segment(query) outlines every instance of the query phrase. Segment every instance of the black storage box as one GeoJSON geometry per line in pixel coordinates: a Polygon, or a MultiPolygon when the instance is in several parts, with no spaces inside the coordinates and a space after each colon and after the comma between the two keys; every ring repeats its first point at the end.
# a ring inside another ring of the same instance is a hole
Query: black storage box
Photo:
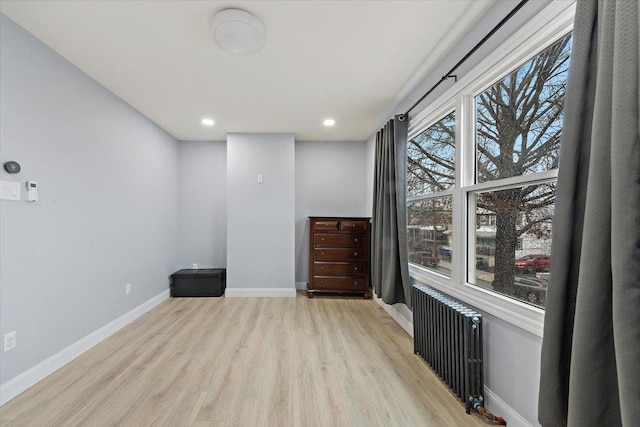
{"type": "Polygon", "coordinates": [[[218,297],[223,295],[226,287],[226,269],[183,269],[173,273],[170,277],[170,291],[172,297],[218,297]]]}

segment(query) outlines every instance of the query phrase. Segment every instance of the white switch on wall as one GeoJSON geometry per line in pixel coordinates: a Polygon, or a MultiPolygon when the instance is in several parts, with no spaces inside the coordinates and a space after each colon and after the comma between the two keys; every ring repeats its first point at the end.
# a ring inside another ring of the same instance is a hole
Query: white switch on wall
{"type": "Polygon", "coordinates": [[[0,199],[5,200],[14,200],[18,201],[21,200],[21,182],[4,181],[0,181],[0,199]]]}
{"type": "Polygon", "coordinates": [[[257,176],[257,182],[261,184],[264,182],[263,179],[263,174],[262,176],[261,174],[257,176]]]}
{"type": "Polygon", "coordinates": [[[16,331],[12,331],[4,335],[4,340],[3,351],[6,352],[16,347],[16,331]]]}

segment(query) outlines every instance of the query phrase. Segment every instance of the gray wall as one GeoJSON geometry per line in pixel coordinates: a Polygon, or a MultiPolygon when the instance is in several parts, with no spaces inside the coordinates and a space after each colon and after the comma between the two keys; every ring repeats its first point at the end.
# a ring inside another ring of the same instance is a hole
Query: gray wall
{"type": "MultiPolygon", "coordinates": [[[[367,145],[363,142],[349,142],[295,141],[295,282],[306,282],[308,278],[309,232],[308,215],[369,216],[372,209],[364,202],[369,199],[373,188],[366,171],[374,161],[367,158],[367,145]]],[[[178,243],[178,268],[190,268],[194,262],[200,267],[226,267],[227,200],[226,185],[227,161],[226,142],[182,141],[179,146],[178,243]]],[[[258,152],[247,155],[258,156],[258,152]]]]}
{"type": "Polygon", "coordinates": [[[295,147],[294,134],[229,134],[227,141],[227,289],[242,288],[295,289],[294,221],[295,215],[295,147]],[[257,175],[263,175],[264,183],[257,183],[257,175]]]}
{"type": "Polygon", "coordinates": [[[366,147],[365,151],[366,167],[365,192],[366,198],[364,206],[365,207],[367,216],[372,216],[373,212],[373,199],[374,189],[375,167],[375,154],[376,143],[375,145],[376,136],[374,133],[365,143],[366,147]]]}
{"type": "Polygon", "coordinates": [[[177,141],[7,18],[0,15],[0,119],[1,163],[14,159],[22,164],[22,173],[10,176],[2,169],[0,179],[15,181],[37,180],[40,187],[40,202],[0,201],[0,271],[0,335],[16,330],[17,348],[1,355],[0,382],[5,382],[164,291],[175,262],[176,220],[177,141]],[[125,283],[132,283],[132,295],[125,295],[125,283]]]}
{"type": "Polygon", "coordinates": [[[309,216],[368,216],[370,210],[365,202],[371,198],[367,184],[367,162],[366,153],[367,147],[364,142],[296,142],[295,158],[296,162],[295,184],[296,200],[296,282],[308,282],[309,238],[309,216]]]}
{"type": "Polygon", "coordinates": [[[189,142],[182,141],[179,145],[179,170],[177,206],[178,214],[177,269],[191,268],[194,262],[200,268],[226,268],[227,227],[226,216],[227,203],[226,182],[226,142],[201,141],[189,142]]]}
{"type": "MultiPolygon", "coordinates": [[[[485,385],[502,400],[531,424],[538,425],[537,418],[537,408],[540,373],[540,362],[542,338],[531,334],[511,324],[483,312],[483,337],[484,343],[483,350],[485,381],[485,385]]],[[[490,399],[487,406],[492,409],[490,399]]],[[[514,422],[509,425],[519,425],[514,422]]]]}

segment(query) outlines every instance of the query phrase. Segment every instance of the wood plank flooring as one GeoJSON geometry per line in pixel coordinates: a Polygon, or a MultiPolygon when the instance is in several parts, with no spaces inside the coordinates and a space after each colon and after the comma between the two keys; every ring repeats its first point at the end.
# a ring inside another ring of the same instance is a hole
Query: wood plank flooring
{"type": "Polygon", "coordinates": [[[412,339],[373,301],[360,298],[318,296],[310,300],[300,293],[297,298],[191,298],[170,299],[0,408],[0,423],[3,427],[14,426],[348,426],[484,426],[491,425],[476,414],[466,415],[463,406],[413,350],[412,339]]]}

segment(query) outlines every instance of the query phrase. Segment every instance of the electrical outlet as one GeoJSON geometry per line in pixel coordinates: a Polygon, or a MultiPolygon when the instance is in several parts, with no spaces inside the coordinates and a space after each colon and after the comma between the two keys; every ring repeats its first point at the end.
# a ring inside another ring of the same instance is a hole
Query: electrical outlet
{"type": "Polygon", "coordinates": [[[127,295],[131,294],[131,285],[129,282],[128,285],[127,283],[125,287],[126,289],[126,293],[127,295]]]}
{"type": "Polygon", "coordinates": [[[4,345],[3,349],[5,353],[6,352],[15,348],[16,346],[16,331],[12,331],[4,335],[4,345]]]}
{"type": "Polygon", "coordinates": [[[198,265],[197,263],[193,263],[192,265],[193,267],[191,268],[195,269],[198,269],[198,265]]]}

